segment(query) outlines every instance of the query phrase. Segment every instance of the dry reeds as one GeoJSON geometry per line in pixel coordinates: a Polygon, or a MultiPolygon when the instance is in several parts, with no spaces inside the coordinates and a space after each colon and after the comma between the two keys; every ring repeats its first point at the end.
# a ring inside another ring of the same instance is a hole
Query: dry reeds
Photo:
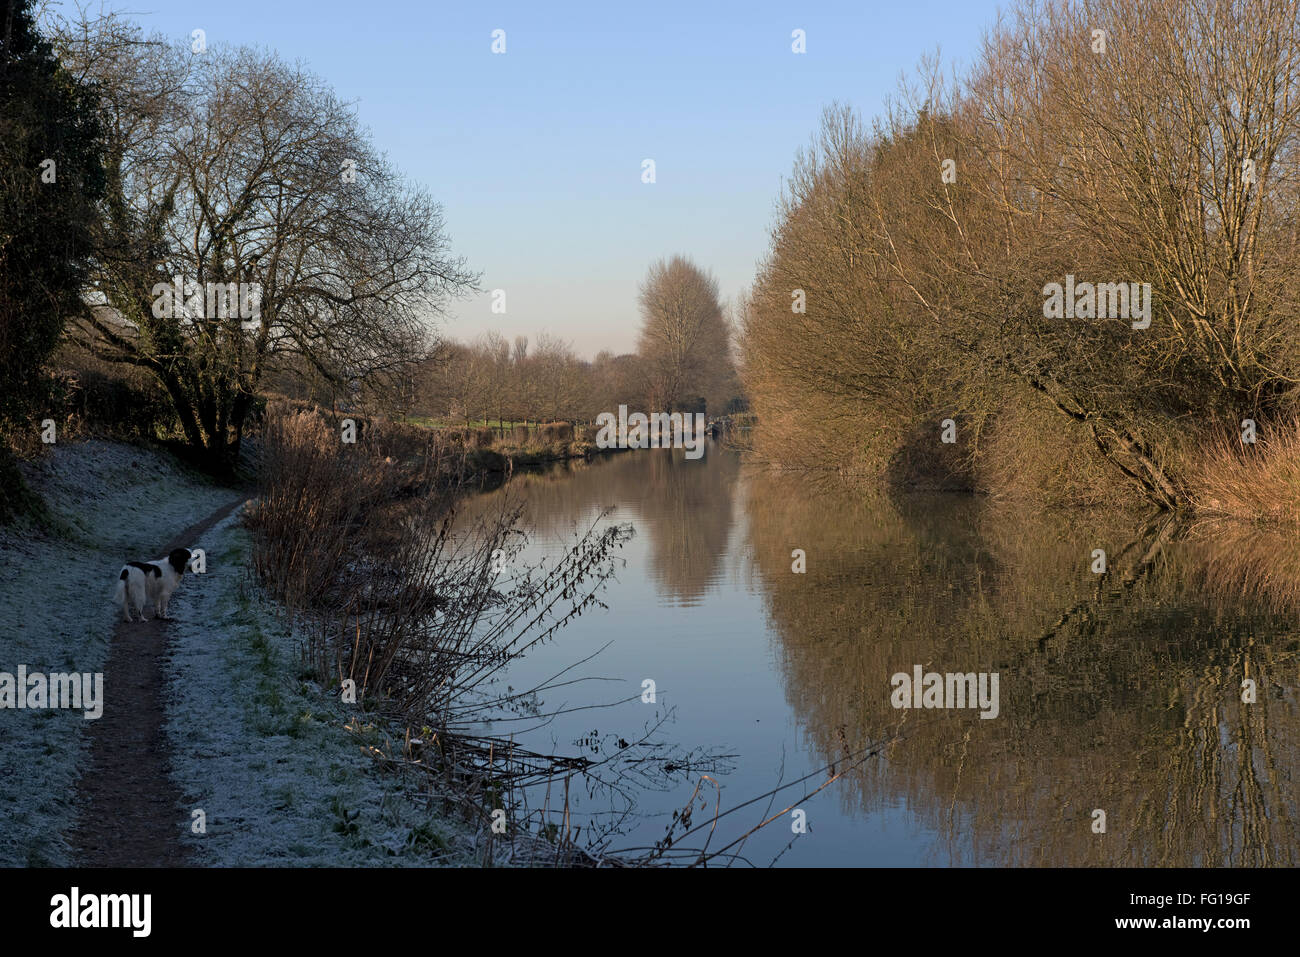
{"type": "Polygon", "coordinates": [[[574,437],[573,425],[568,422],[553,422],[540,425],[540,435],[543,442],[548,444],[557,443],[568,443],[573,441],[574,437]]]}
{"type": "Polygon", "coordinates": [[[474,527],[453,532],[454,504],[464,469],[433,433],[371,422],[358,430],[355,443],[342,441],[340,429],[320,412],[270,409],[264,426],[261,494],[247,521],[255,537],[254,570],[268,592],[298,618],[308,641],[304,657],[321,678],[355,681],[359,702],[445,729],[462,721],[480,706],[473,692],[483,680],[594,604],[614,550],[626,530],[616,527],[582,536],[553,566],[502,573],[522,544],[518,508],[503,504],[499,513],[480,517],[474,527]]]}
{"type": "Polygon", "coordinates": [[[1203,440],[1189,467],[1190,496],[1195,507],[1203,513],[1244,520],[1260,520],[1288,524],[1300,524],[1300,420],[1260,429],[1256,443],[1243,442],[1237,433],[1217,432],[1203,440]]]}

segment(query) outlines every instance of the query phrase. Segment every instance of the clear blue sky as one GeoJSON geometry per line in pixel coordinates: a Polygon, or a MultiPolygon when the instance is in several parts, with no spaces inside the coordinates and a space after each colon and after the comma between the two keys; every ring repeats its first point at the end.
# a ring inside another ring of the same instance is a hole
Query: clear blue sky
{"type": "Polygon", "coordinates": [[[714,272],[728,300],[749,284],[767,244],[774,203],[797,148],[807,143],[825,105],[838,99],[874,116],[922,55],[939,50],[947,62],[968,64],[999,6],[994,0],[894,0],[875,2],[450,3],[409,0],[137,0],[112,6],[133,12],[147,29],[182,38],[201,26],[210,43],[265,46],[304,62],[357,105],[379,148],[444,205],[453,246],[481,273],[484,290],[506,289],[507,314],[492,315],[488,295],[456,303],[443,331],[463,340],[495,327],[510,337],[547,330],[570,341],[587,358],[601,349],[632,350],[638,324],[635,289],[651,260],[680,251],[714,272]],[[491,32],[506,30],[507,53],[491,54],[491,32]],[[806,31],[807,54],[791,53],[791,31],[806,31]],[[656,161],[657,183],[641,183],[641,162],[656,161]]]}

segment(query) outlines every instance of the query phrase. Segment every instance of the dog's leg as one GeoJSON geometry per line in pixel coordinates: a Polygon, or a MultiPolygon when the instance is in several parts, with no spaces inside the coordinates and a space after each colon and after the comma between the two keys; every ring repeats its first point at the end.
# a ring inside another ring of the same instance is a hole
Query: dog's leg
{"type": "Polygon", "coordinates": [[[157,599],[159,610],[159,616],[165,620],[171,620],[168,611],[170,598],[176,584],[165,579],[158,583],[157,599]]]}
{"type": "Polygon", "coordinates": [[[127,575],[124,571],[124,575],[117,582],[114,589],[114,602],[119,606],[120,610],[123,615],[126,622],[133,621],[128,600],[127,587],[127,575]]]}
{"type": "Polygon", "coordinates": [[[137,610],[141,622],[146,621],[145,611],[147,606],[146,589],[146,583],[142,582],[133,582],[130,591],[130,597],[131,603],[137,610]]]}

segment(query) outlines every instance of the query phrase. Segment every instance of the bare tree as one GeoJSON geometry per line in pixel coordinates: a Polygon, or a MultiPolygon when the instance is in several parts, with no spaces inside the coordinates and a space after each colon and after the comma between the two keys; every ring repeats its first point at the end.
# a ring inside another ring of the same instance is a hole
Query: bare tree
{"type": "Polygon", "coordinates": [[[91,22],[57,25],[61,51],[74,68],[106,91],[103,111],[112,162],[93,279],[103,310],[91,300],[80,320],[80,333],[106,359],[148,367],[167,388],[189,442],[219,464],[237,454],[245,421],[264,376],[294,357],[351,391],[401,386],[411,368],[429,353],[431,325],[449,298],[472,289],[475,279],[449,251],[440,206],[404,181],[371,144],[354,111],[315,76],[270,54],[246,49],[212,49],[199,53],[142,36],[137,28],[111,16],[91,22]],[[239,309],[228,296],[239,293],[239,309]]]}
{"type": "Polygon", "coordinates": [[[538,336],[535,350],[530,359],[533,380],[535,384],[534,408],[537,418],[553,421],[573,417],[581,394],[580,373],[577,359],[569,343],[544,332],[538,336]]]}
{"type": "Polygon", "coordinates": [[[647,400],[651,407],[670,411],[708,393],[726,365],[730,362],[727,331],[720,306],[717,280],[685,257],[676,256],[652,264],[639,290],[639,302],[643,320],[637,350],[644,363],[649,386],[647,400]]]}
{"type": "Polygon", "coordinates": [[[768,258],[743,311],[743,367],[760,415],[786,432],[814,431],[847,467],[873,442],[888,461],[917,427],[931,436],[939,417],[966,416],[976,438],[985,424],[1049,411],[1148,500],[1169,508],[1188,501],[1181,461],[1190,432],[1248,416],[1265,420],[1295,413],[1300,382],[1295,298],[1288,283],[1297,261],[1297,147],[1300,143],[1300,5],[1294,0],[1046,0],[1024,0],[990,34],[971,74],[958,83],[929,63],[890,113],[869,132],[848,111],[832,111],[815,148],[798,162],[768,258]],[[1045,290],[1070,276],[1116,305],[1119,291],[1149,285],[1148,315],[1089,306],[1067,319],[1045,309],[1045,290]],[[835,434],[855,420],[863,438],[847,446],[835,434]]]}

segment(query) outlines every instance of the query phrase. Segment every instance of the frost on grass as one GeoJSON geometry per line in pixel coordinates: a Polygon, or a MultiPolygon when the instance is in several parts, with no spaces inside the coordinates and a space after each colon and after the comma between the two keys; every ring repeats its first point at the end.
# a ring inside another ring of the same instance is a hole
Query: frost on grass
{"type": "MultiPolygon", "coordinates": [[[[15,672],[20,664],[32,671],[102,672],[117,617],[111,598],[118,570],[126,560],[158,558],[164,543],[232,498],[232,493],[187,470],[163,453],[109,441],[57,444],[42,460],[22,466],[28,483],[44,498],[53,518],[53,531],[42,532],[23,525],[0,529],[0,608],[8,627],[0,648],[0,671],[15,672]]],[[[86,762],[87,722],[80,711],[0,709],[0,866],[66,865],[72,863],[67,837],[75,821],[74,789],[86,762]]]]}
{"type": "MultiPolygon", "coordinates": [[[[232,515],[206,534],[208,572],[174,597],[167,732],[172,754],[172,774],[186,800],[179,826],[199,866],[329,866],[475,864],[472,834],[428,809],[407,780],[382,771],[362,750],[362,742],[344,727],[358,718],[355,709],[301,675],[297,645],[271,605],[256,596],[247,572],[251,540],[232,515]],[[193,810],[203,809],[207,833],[193,833],[193,810]]],[[[382,731],[369,730],[375,744],[387,750],[382,731]]]]}
{"type": "MultiPolygon", "coordinates": [[[[174,776],[189,805],[177,811],[177,828],[200,864],[475,864],[474,835],[426,810],[407,780],[380,772],[345,725],[353,716],[333,696],[298,677],[297,652],[269,607],[245,594],[248,535],[230,518],[189,544],[207,551],[207,575],[187,575],[171,603],[168,740],[174,776]],[[190,833],[190,812],[198,807],[207,813],[207,834],[190,833]]],[[[10,626],[0,646],[0,670],[102,672],[119,612],[111,600],[117,572],[126,560],[158,558],[165,543],[233,498],[233,493],[183,468],[162,452],[94,439],[81,444],[60,444],[23,472],[50,508],[54,530],[42,532],[25,525],[0,529],[0,608],[10,626]]],[[[77,782],[87,763],[87,723],[79,711],[1,709],[0,722],[0,866],[75,865],[67,837],[75,823],[77,782]]],[[[385,746],[381,733],[371,731],[375,745],[385,746]]]]}

